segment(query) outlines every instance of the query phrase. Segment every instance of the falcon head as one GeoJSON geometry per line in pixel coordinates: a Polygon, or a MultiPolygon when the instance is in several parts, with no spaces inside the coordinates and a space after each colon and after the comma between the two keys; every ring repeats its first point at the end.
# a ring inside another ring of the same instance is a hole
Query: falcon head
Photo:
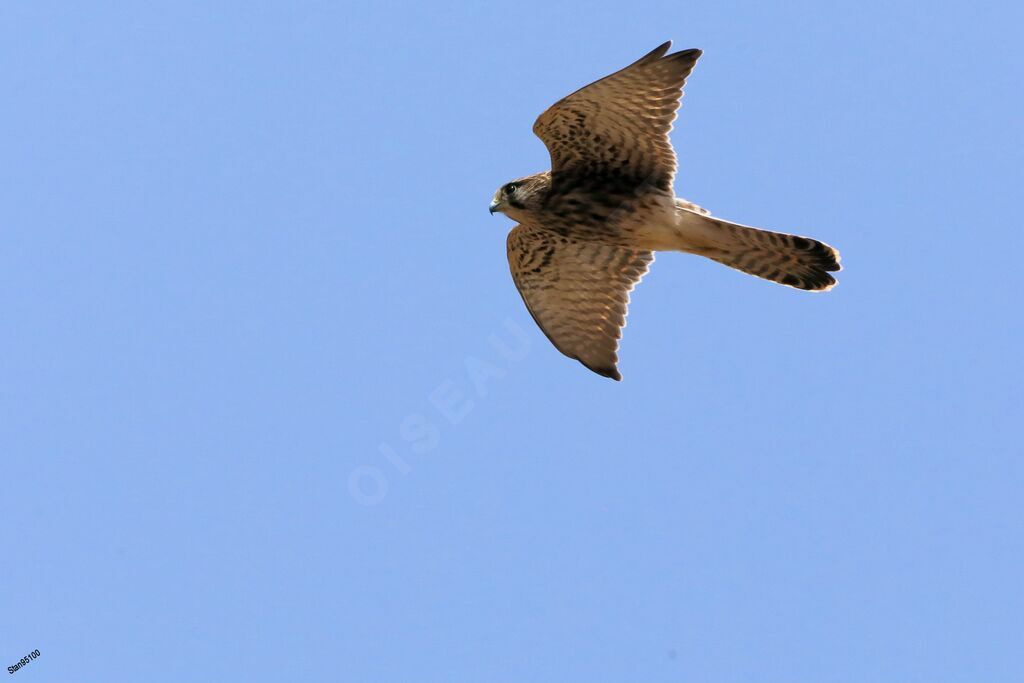
{"type": "Polygon", "coordinates": [[[550,172],[545,172],[511,181],[501,186],[494,195],[489,207],[490,213],[502,212],[514,220],[525,223],[531,215],[542,210],[544,201],[550,189],[551,183],[550,172]]]}

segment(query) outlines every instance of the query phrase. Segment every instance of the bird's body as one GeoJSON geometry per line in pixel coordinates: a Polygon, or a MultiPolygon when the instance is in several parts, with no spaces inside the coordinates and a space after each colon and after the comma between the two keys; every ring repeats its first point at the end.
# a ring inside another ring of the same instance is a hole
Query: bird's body
{"type": "Polygon", "coordinates": [[[665,56],[671,43],[666,43],[635,63],[564,98],[541,115],[533,128],[551,152],[552,170],[512,181],[498,189],[490,208],[520,222],[508,235],[508,258],[515,283],[538,325],[559,350],[607,378],[620,379],[616,353],[631,290],[647,271],[656,251],[681,251],[701,255],[750,274],[804,290],[827,290],[836,283],[830,272],[839,270],[839,252],[814,239],[752,228],[714,218],[705,209],[674,195],[675,155],[668,138],[686,79],[701,54],[699,50],[688,50],[665,56]]]}
{"type": "Polygon", "coordinates": [[[544,172],[515,181],[520,193],[536,192],[538,202],[508,207],[504,212],[519,223],[541,225],[546,229],[562,236],[569,236],[613,245],[633,247],[638,246],[652,250],[671,249],[675,243],[671,236],[676,218],[676,199],[668,193],[656,191],[637,192],[631,188],[603,187],[599,185],[574,187],[561,192],[552,191],[551,172],[544,172]]]}

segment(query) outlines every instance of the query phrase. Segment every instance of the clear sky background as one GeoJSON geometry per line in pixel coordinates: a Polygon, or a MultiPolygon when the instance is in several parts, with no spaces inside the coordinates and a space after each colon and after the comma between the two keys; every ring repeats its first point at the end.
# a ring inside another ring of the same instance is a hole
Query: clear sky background
{"type": "Polygon", "coordinates": [[[32,2],[0,8],[0,667],[38,648],[42,654],[12,681],[658,681],[991,682],[1024,680],[1020,287],[1024,12],[1019,3],[510,2],[469,5],[303,2],[32,2]],[[621,353],[622,384],[600,378],[555,351],[528,317],[506,269],[507,218],[487,215],[488,199],[502,182],[549,167],[546,150],[530,131],[536,115],[563,95],[636,59],[666,39],[704,49],[672,137],[681,159],[676,191],[730,220],[812,235],[841,248],[845,269],[834,292],[817,296],[780,287],[687,255],[663,254],[635,295],[621,353]]]}

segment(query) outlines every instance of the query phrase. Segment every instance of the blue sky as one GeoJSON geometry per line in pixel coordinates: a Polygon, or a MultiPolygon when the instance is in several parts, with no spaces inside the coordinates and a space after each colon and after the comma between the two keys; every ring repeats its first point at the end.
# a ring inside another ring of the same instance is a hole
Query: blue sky
{"type": "Polygon", "coordinates": [[[1021,91],[1020,4],[743,2],[409,4],[301,2],[53,3],[37,0],[0,8],[0,317],[0,667],[40,649],[17,681],[1020,681],[1024,676],[1020,312],[1021,91]],[[665,40],[704,50],[672,137],[680,157],[677,193],[737,222],[813,235],[841,248],[845,268],[834,291],[816,296],[769,284],[688,255],[663,254],[635,295],[621,353],[622,384],[602,379],[557,353],[530,320],[508,276],[503,243],[510,222],[486,209],[501,182],[549,167],[545,147],[530,133],[534,117],[561,96],[632,61],[665,40]]]}

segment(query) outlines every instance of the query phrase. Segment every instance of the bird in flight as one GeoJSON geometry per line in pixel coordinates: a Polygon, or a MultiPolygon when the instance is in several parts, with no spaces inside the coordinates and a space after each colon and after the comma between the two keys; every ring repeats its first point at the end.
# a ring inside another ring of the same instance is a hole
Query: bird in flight
{"type": "Polygon", "coordinates": [[[811,238],[753,228],[719,219],[695,204],[675,196],[673,182],[677,164],[669,136],[686,80],[702,53],[696,48],[670,54],[668,41],[634,63],[563,98],[540,115],[532,129],[550,151],[551,170],[507,182],[496,191],[489,212],[501,212],[519,223],[508,233],[507,254],[514,283],[537,324],[558,350],[602,376],[620,380],[617,352],[631,291],[648,270],[658,250],[679,251],[703,256],[743,272],[798,289],[825,292],[837,283],[830,272],[840,271],[839,254],[833,247],[811,238]]]}

